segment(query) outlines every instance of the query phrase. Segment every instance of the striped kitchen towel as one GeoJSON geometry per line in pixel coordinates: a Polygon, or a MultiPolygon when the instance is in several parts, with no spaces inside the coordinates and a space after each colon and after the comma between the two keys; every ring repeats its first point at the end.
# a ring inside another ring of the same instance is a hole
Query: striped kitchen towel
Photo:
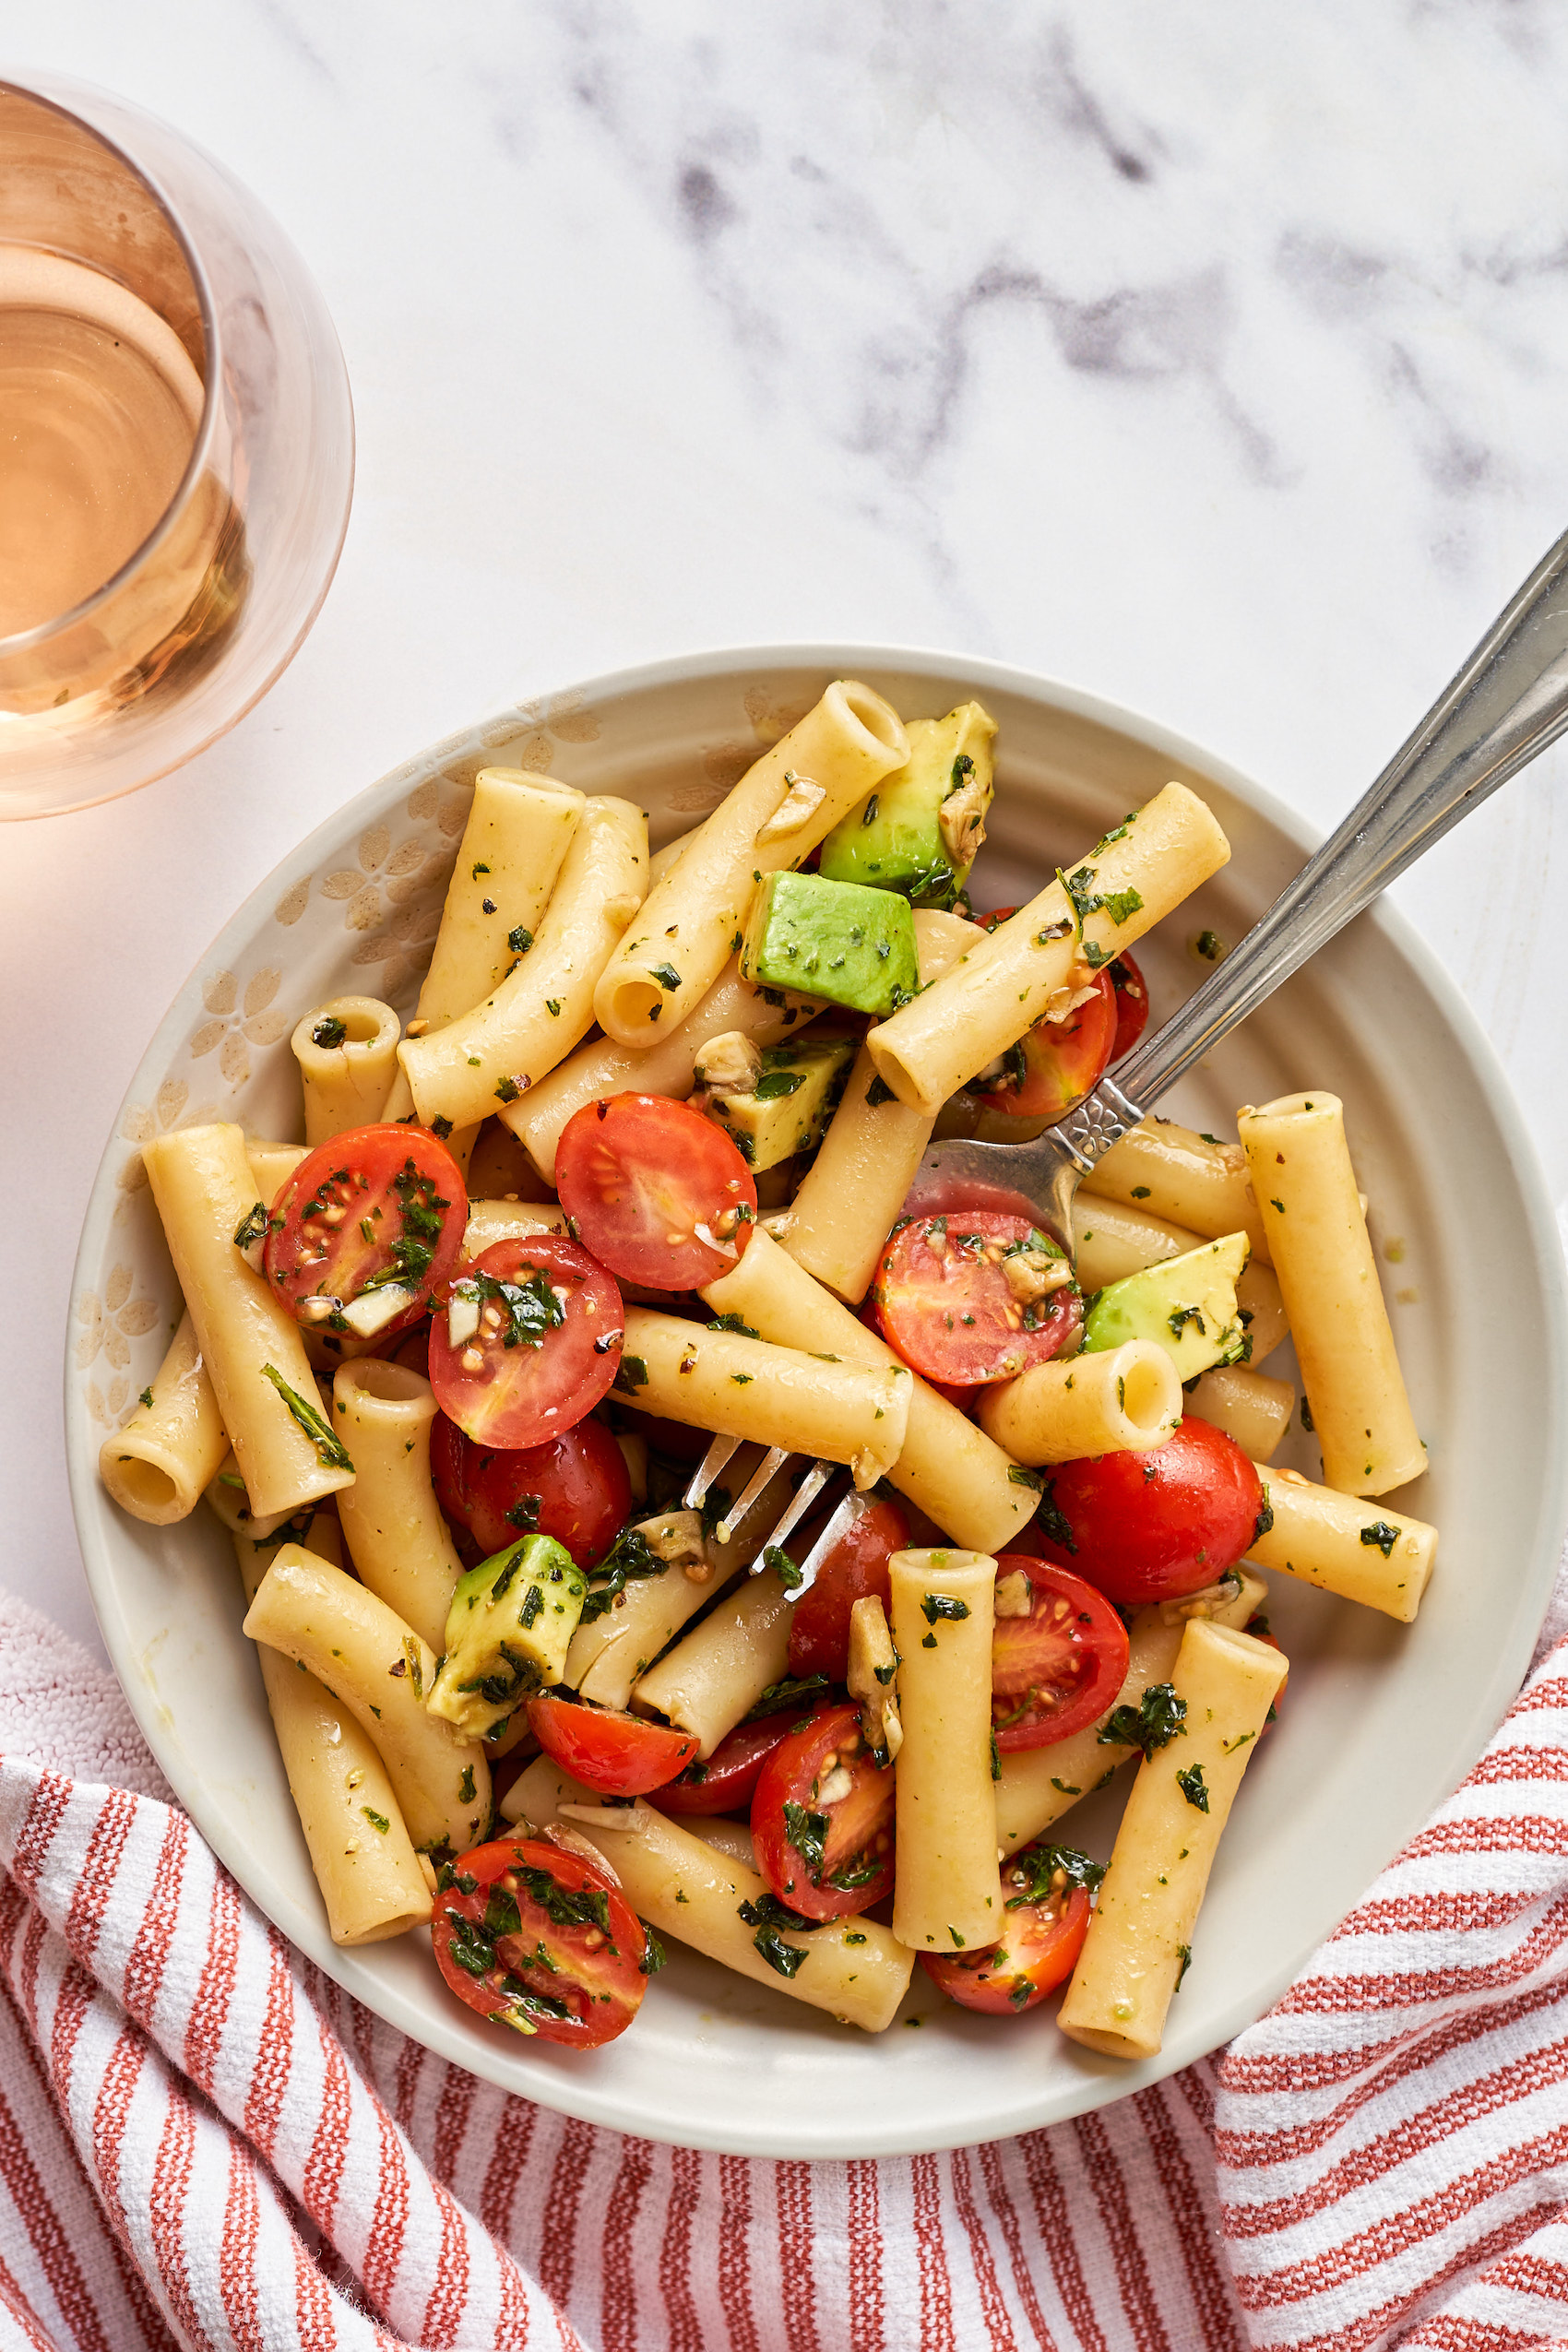
{"type": "Polygon", "coordinates": [[[1434,2346],[1451,2352],[1502,2352],[1568,2341],[1568,2241],[1556,2215],[1568,2175],[1568,1644],[1546,1661],[1466,1787],[1389,1872],[1276,2012],[1213,2061],[1078,2121],[956,2154],[861,2164],[773,2164],[683,2152],[588,2127],[505,2095],[403,2040],[302,1960],[254,1912],[163,1791],[113,1682],[34,1613],[0,1600],[0,2352],[135,2352],[141,2346],[522,2348],[627,2352],[1188,2352],[1188,2347],[1434,2346]]]}

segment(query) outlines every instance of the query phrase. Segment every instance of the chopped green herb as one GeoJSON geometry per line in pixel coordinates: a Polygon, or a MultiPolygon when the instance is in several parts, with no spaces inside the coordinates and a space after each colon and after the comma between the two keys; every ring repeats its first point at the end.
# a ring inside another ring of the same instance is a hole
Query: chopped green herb
{"type": "Polygon", "coordinates": [[[533,944],[533,934],[526,926],[519,924],[508,932],[507,939],[508,949],[514,954],[520,956],[530,949],[533,944]]]}
{"type": "Polygon", "coordinates": [[[1377,1546],[1385,1559],[1390,1557],[1395,1544],[1403,1529],[1385,1521],[1380,1520],[1361,1527],[1359,1539],[1363,1546],[1377,1546]]]}
{"type": "Polygon", "coordinates": [[[638,1356],[623,1354],[618,1366],[613,1384],[618,1389],[631,1392],[647,1384],[648,1376],[646,1361],[638,1356]]]}
{"type": "Polygon", "coordinates": [[[815,1883],[819,1878],[825,1858],[826,1843],[831,1826],[830,1816],[826,1812],[814,1811],[788,1800],[783,1806],[783,1822],[786,1840],[801,1857],[815,1883]]]}
{"type": "Polygon", "coordinates": [[[1146,1757],[1169,1743],[1182,1729],[1187,1706],[1169,1681],[1147,1686],[1135,1707],[1123,1704],[1113,1709],[1099,1734],[1099,1743],[1140,1748],[1146,1757]]]}
{"type": "Polygon", "coordinates": [[[1107,1866],[1094,1860],[1079,1849],[1071,1847],[1034,1843],[1020,1849],[1007,1863],[1009,1880],[1022,1871],[1025,1880],[1020,1891],[1008,1899],[1005,1907],[1011,1909],[1035,1903],[1072,1889],[1081,1888],[1093,1895],[1105,1876],[1107,1866]]]}
{"type": "Polygon", "coordinates": [[[476,1800],[475,1776],[473,1768],[470,1764],[464,1767],[459,1785],[459,1801],[465,1803],[470,1803],[476,1800]]]}
{"type": "Polygon", "coordinates": [[[1209,1793],[1205,1783],[1202,1763],[1177,1773],[1177,1782],[1188,1803],[1205,1813],[1209,1812],[1209,1793]]]}
{"type": "Polygon", "coordinates": [[[150,1409],[153,1406],[154,1398],[152,1387],[148,1386],[143,1389],[139,1395],[138,1402],[145,1408],[150,1409]]]}
{"type": "Polygon", "coordinates": [[[314,1026],[311,1032],[312,1042],[320,1049],[329,1051],[343,1047],[347,1038],[347,1027],[340,1018],[327,1015],[321,1017],[314,1026]]]}
{"type": "Polygon", "coordinates": [[[386,1835],[389,1832],[390,1824],[389,1818],[368,1806],[362,1806],[361,1812],[379,1834],[386,1835]]]}
{"type": "Polygon", "coordinates": [[[1191,1964],[1192,1949],[1190,1945],[1182,1944],[1177,1948],[1181,1965],[1174,1990],[1179,1990],[1191,1964]]]}
{"type": "Polygon", "coordinates": [[[272,1364],[267,1363],[261,1368],[263,1376],[269,1380],[283,1399],[292,1418],[315,1444],[320,1461],[327,1467],[354,1471],[352,1460],[319,1412],[289,1385],[272,1364]]]}
{"type": "Polygon", "coordinates": [[[257,1200],[236,1229],[233,1237],[234,1245],[243,1252],[265,1241],[268,1229],[267,1212],[264,1204],[257,1200]]]}

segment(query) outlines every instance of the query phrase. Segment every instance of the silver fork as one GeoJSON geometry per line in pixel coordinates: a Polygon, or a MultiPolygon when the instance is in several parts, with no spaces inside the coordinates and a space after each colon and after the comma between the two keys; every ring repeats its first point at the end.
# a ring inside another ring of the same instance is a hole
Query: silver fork
{"type": "Polygon", "coordinates": [[[1568,726],[1568,538],[1565,533],[1517,592],[1419,726],[1362,799],[1221,965],[1159,1030],[1143,1042],[1063,1121],[1028,1141],[944,1138],[925,1154],[910,1196],[939,1206],[948,1195],[1013,1206],[1046,1227],[1072,1257],[1072,1206],[1076,1188],[1099,1160],[1183,1075],[1456,823],[1550,744],[1568,726]]]}
{"type": "MultiPolygon", "coordinates": [[[[767,1553],[781,1546],[835,1479],[842,1475],[842,1466],[818,1458],[811,1462],[781,1515],[763,1540],[747,1569],[754,1576],[768,1565],[767,1553]]],[[[791,1601],[812,1586],[830,1550],[871,1506],[875,1497],[850,1487],[837,1503],[797,1570],[797,1581],[786,1589],[791,1601]]],[[[773,1448],[763,1455],[742,1491],[714,1524],[719,1541],[727,1542],[768,1486],[791,1458],[790,1449],[773,1448]]],[[[682,1498],[686,1508],[702,1510],[717,1479],[742,1446],[741,1439],[716,1435],[682,1498]]]]}

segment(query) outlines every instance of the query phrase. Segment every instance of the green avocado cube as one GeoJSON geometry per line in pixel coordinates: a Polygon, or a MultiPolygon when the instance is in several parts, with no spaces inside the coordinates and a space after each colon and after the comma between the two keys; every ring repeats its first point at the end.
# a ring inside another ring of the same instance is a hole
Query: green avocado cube
{"type": "Polygon", "coordinates": [[[552,1537],[535,1532],[468,1572],[455,1587],[445,1631],[445,1653],[426,1701],[426,1707],[470,1738],[497,1739],[517,1706],[543,1688],[561,1681],[566,1653],[580,1617],[588,1583],[565,1549],[552,1537]]]}
{"type": "Polygon", "coordinates": [[[842,1093],[858,1047],[854,1039],[812,1037],[764,1050],[762,1070],[749,1093],[709,1096],[704,1106],[708,1115],[723,1126],[754,1172],[759,1172],[798,1154],[815,1150],[842,1093]]]}
{"type": "Polygon", "coordinates": [[[1110,1349],[1138,1338],[1156,1342],[1171,1356],[1182,1383],[1215,1366],[1246,1360],[1252,1347],[1237,1310],[1236,1285],[1249,1260],[1251,1243],[1240,1231],[1202,1244],[1199,1248],[1146,1268],[1104,1288],[1093,1301],[1085,1319],[1082,1347],[1086,1352],[1110,1349]]]}
{"type": "Polygon", "coordinates": [[[822,845],[818,871],[826,878],[900,892],[916,904],[951,908],[985,837],[984,822],[992,796],[994,721],[979,703],[969,701],[940,719],[909,722],[909,760],[828,833],[822,845]]]}
{"type": "Polygon", "coordinates": [[[880,1018],[911,1000],[919,982],[916,946],[909,904],[888,892],[826,879],[819,875],[787,871],[771,873],[756,894],[743,933],[740,957],[741,975],[754,986],[798,992],[880,1018]]]}

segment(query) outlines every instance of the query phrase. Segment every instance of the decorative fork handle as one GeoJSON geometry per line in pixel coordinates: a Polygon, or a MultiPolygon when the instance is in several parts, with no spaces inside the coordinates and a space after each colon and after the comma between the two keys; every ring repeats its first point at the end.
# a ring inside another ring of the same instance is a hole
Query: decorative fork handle
{"type": "Polygon", "coordinates": [[[1519,590],[1411,736],[1357,805],[1215,972],[1155,1035],[1141,1043],[1055,1131],[1082,1166],[1090,1168],[1158,1098],[1451,827],[1551,743],[1568,726],[1568,535],[1563,535],[1519,590]]]}

